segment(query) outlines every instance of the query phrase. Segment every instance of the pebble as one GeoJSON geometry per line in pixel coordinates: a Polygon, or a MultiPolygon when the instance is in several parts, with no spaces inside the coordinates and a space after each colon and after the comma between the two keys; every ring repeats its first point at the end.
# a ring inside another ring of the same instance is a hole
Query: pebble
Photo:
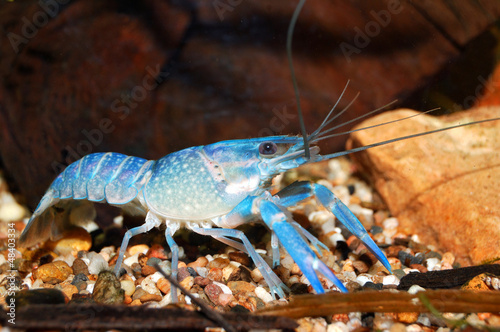
{"type": "Polygon", "coordinates": [[[229,265],[230,261],[230,260],[226,258],[222,258],[218,257],[220,258],[216,258],[208,263],[207,268],[211,269],[216,268],[221,269],[221,270],[228,265],[229,265]]]}
{"type": "Polygon", "coordinates": [[[69,300],[71,300],[72,296],[80,291],[78,289],[75,285],[71,284],[67,284],[63,286],[62,287],[62,291],[68,299],[69,300]]]}
{"type": "Polygon", "coordinates": [[[268,303],[272,301],[273,299],[270,293],[264,289],[265,288],[258,286],[260,287],[256,287],[254,291],[257,296],[265,303],[268,303]]]}
{"type": "Polygon", "coordinates": [[[425,260],[425,264],[427,268],[428,271],[437,271],[441,270],[441,263],[439,259],[437,258],[429,258],[425,260]]]}
{"type": "Polygon", "coordinates": [[[408,293],[410,294],[414,294],[413,295],[419,292],[424,291],[426,290],[422,287],[418,285],[413,285],[408,289],[408,293]]]}
{"type": "Polygon", "coordinates": [[[240,263],[234,262],[229,262],[231,263],[222,269],[223,276],[223,280],[229,280],[231,274],[239,267],[235,265],[241,265],[240,263]]]}
{"type": "Polygon", "coordinates": [[[198,267],[196,268],[195,269],[195,270],[199,276],[204,277],[206,278],[208,275],[208,269],[205,267],[198,267]]]}
{"type": "Polygon", "coordinates": [[[139,299],[144,295],[149,293],[145,291],[145,290],[140,287],[137,287],[135,290],[134,294],[132,296],[132,300],[134,300],[134,301],[139,299]]]}
{"type": "Polygon", "coordinates": [[[194,277],[190,276],[187,277],[185,277],[181,282],[180,280],[180,285],[184,287],[185,289],[189,291],[193,287],[194,283],[194,277]]]}
{"type": "Polygon", "coordinates": [[[164,247],[158,244],[153,244],[146,254],[149,258],[157,258],[161,260],[165,260],[168,259],[168,255],[164,247]]]}
{"type": "Polygon", "coordinates": [[[221,294],[220,294],[218,299],[219,305],[223,306],[227,306],[228,304],[234,300],[234,296],[231,294],[227,294],[223,293],[221,294]]]}
{"type": "Polygon", "coordinates": [[[139,263],[138,260],[139,253],[137,253],[128,257],[123,260],[123,264],[128,265],[126,266],[131,266],[135,263],[139,263]]]}
{"type": "Polygon", "coordinates": [[[208,259],[206,257],[202,256],[198,258],[197,259],[197,260],[186,265],[189,267],[191,267],[195,269],[196,270],[201,267],[206,267],[208,263],[208,259]]]}
{"type": "Polygon", "coordinates": [[[490,291],[490,289],[486,283],[485,283],[484,279],[487,275],[484,273],[479,275],[478,275],[473,278],[462,286],[461,289],[465,290],[484,291],[490,291]]]}
{"type": "Polygon", "coordinates": [[[141,288],[148,293],[152,294],[161,295],[161,294],[160,290],[156,287],[156,280],[153,279],[155,278],[152,278],[154,275],[155,274],[148,276],[143,279],[140,284],[141,288]]]}
{"type": "Polygon", "coordinates": [[[94,252],[90,252],[86,255],[89,260],[88,267],[89,274],[98,274],[102,271],[107,270],[109,267],[108,263],[104,258],[104,257],[94,252]]]}
{"type": "Polygon", "coordinates": [[[182,267],[178,269],[177,280],[180,282],[186,278],[186,277],[191,276],[190,272],[188,271],[187,267],[182,267]]]}
{"type": "Polygon", "coordinates": [[[170,282],[166,279],[165,278],[161,278],[157,281],[156,285],[159,290],[164,294],[169,294],[170,292],[171,286],[170,282]]]}
{"type": "Polygon", "coordinates": [[[199,276],[198,276],[194,278],[194,284],[203,287],[207,286],[211,281],[210,279],[199,276]]]}
{"type": "Polygon", "coordinates": [[[154,302],[158,302],[162,300],[163,298],[161,295],[151,294],[148,293],[143,295],[138,299],[142,302],[140,303],[154,302]]]}
{"type": "Polygon", "coordinates": [[[399,226],[399,222],[397,218],[391,217],[393,218],[387,218],[387,219],[383,221],[383,228],[387,230],[390,230],[395,229],[399,226]]]}
{"type": "Polygon", "coordinates": [[[353,262],[352,265],[357,272],[360,273],[365,273],[369,270],[369,266],[364,262],[360,260],[357,260],[353,262]]]}
{"type": "Polygon", "coordinates": [[[129,297],[133,295],[136,289],[135,283],[133,281],[129,280],[122,280],[120,281],[121,287],[124,291],[126,296],[130,296],[129,297]]]}
{"type": "Polygon", "coordinates": [[[231,281],[227,283],[228,288],[229,287],[233,294],[243,293],[250,292],[254,292],[256,286],[248,282],[242,281],[231,281]]]}
{"type": "Polygon", "coordinates": [[[410,324],[414,323],[417,321],[419,314],[418,312],[403,312],[401,313],[397,313],[397,320],[403,323],[410,324]]]}
{"type": "Polygon", "coordinates": [[[389,264],[391,265],[391,268],[394,272],[394,270],[401,269],[402,265],[400,260],[398,258],[392,257],[388,257],[389,264]]]}
{"type": "Polygon", "coordinates": [[[450,252],[446,252],[443,256],[441,260],[441,270],[453,269],[453,264],[455,261],[455,256],[450,252]]]}
{"type": "Polygon", "coordinates": [[[155,267],[147,265],[143,265],[141,269],[141,274],[144,276],[148,276],[157,272],[157,269],[155,267]]]}
{"type": "Polygon", "coordinates": [[[223,275],[222,269],[213,267],[215,268],[213,268],[210,269],[207,275],[207,278],[213,281],[221,282],[223,275]]]}
{"type": "Polygon", "coordinates": [[[90,235],[84,228],[80,227],[74,227],[64,233],[63,236],[60,240],[54,241],[50,241],[50,240],[45,243],[45,247],[51,250],[60,255],[64,256],[69,254],[75,256],[80,251],[87,251],[91,248],[92,244],[92,239],[90,235]]]}
{"type": "Polygon", "coordinates": [[[102,304],[116,304],[123,303],[124,299],[125,292],[121,287],[121,283],[114,274],[110,271],[104,271],[98,274],[98,278],[94,286],[92,297],[95,302],[102,304]]]}
{"type": "Polygon", "coordinates": [[[205,293],[208,297],[215,305],[219,305],[219,295],[224,292],[222,290],[218,285],[212,284],[210,284],[206,286],[204,290],[205,293]]]}
{"type": "Polygon", "coordinates": [[[245,253],[241,252],[230,252],[229,255],[228,254],[230,260],[241,264],[245,266],[250,266],[250,260],[249,256],[245,253]]]}
{"type": "Polygon", "coordinates": [[[42,265],[36,270],[35,270],[33,274],[35,279],[41,279],[44,283],[53,284],[57,284],[67,279],[69,275],[73,272],[71,267],[67,263],[63,261],[57,261],[42,265]]]}
{"type": "Polygon", "coordinates": [[[383,282],[382,282],[384,286],[389,285],[399,285],[400,282],[398,278],[394,275],[390,275],[383,277],[383,282]]]}
{"type": "Polygon", "coordinates": [[[132,246],[128,248],[128,252],[130,256],[132,256],[140,254],[140,253],[145,254],[149,251],[149,246],[145,244],[141,244],[133,246],[132,246]]]}
{"type": "Polygon", "coordinates": [[[346,324],[342,322],[334,322],[336,323],[329,324],[327,327],[326,331],[329,332],[348,332],[349,330],[346,324]]]}
{"type": "Polygon", "coordinates": [[[73,263],[72,268],[74,276],[75,275],[81,274],[88,275],[90,274],[88,268],[87,264],[80,258],[76,258],[73,263]]]}

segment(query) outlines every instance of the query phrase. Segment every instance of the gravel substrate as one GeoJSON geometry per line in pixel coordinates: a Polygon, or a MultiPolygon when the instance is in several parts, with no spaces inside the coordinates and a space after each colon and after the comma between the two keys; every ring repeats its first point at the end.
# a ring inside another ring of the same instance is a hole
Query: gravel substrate
{"type": "MultiPolygon", "coordinates": [[[[16,248],[15,257],[9,256],[8,243],[9,229],[15,229],[15,234],[19,237],[26,220],[27,210],[15,202],[0,177],[0,234],[2,255],[0,255],[0,303],[6,308],[6,298],[13,286],[6,277],[16,275],[15,289],[19,290],[32,289],[56,289],[62,291],[65,303],[92,301],[109,304],[144,305],[151,307],[163,307],[171,304],[170,284],[152,265],[157,262],[168,274],[171,270],[170,256],[161,231],[151,231],[153,238],[139,237],[130,243],[124,263],[128,266],[127,271],[118,281],[110,272],[116,260],[117,247],[106,246],[104,237],[112,233],[78,229],[61,241],[30,249],[16,248]],[[97,251],[95,243],[105,243],[97,251]]],[[[311,165],[289,173],[277,180],[281,185],[301,179],[316,181],[328,187],[353,211],[388,258],[394,274],[389,273],[367,250],[363,244],[338,223],[333,215],[310,200],[291,209],[295,219],[333,250],[323,252],[321,257],[350,291],[396,289],[402,277],[411,272],[421,272],[451,269],[455,267],[455,258],[452,252],[440,252],[433,247],[420,243],[418,236],[404,233],[398,228],[398,220],[392,217],[378,197],[367,184],[352,175],[357,170],[347,159],[342,158],[311,165]]],[[[273,299],[262,276],[247,255],[229,247],[182,232],[176,239],[181,248],[178,281],[195,296],[221,311],[250,312],[270,306],[284,304],[288,299],[273,299]]],[[[450,329],[443,320],[429,314],[408,313],[400,314],[349,313],[322,318],[304,318],[299,320],[299,331],[343,331],[376,329],[395,331],[446,331],[450,329]]],[[[275,271],[291,290],[291,294],[315,293],[313,289],[286,251],[281,249],[281,264],[275,271]]],[[[261,225],[244,228],[259,253],[270,263],[270,235],[261,225]]],[[[449,318],[463,319],[472,327],[500,326],[500,316],[488,313],[480,314],[444,314],[449,318]]],[[[499,291],[498,276],[483,277],[484,290],[499,291]]],[[[190,300],[179,292],[180,303],[190,307],[190,300]]],[[[321,279],[325,289],[336,290],[329,280],[321,279]]]]}

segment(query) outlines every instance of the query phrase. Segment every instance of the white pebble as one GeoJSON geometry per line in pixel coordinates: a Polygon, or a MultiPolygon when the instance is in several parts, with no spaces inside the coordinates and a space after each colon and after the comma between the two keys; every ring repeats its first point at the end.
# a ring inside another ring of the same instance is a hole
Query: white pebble
{"type": "Polygon", "coordinates": [[[371,188],[364,182],[359,182],[359,181],[354,183],[355,191],[355,195],[360,198],[361,201],[365,202],[369,202],[373,201],[373,194],[371,188]]]}
{"type": "Polygon", "coordinates": [[[257,296],[258,297],[265,303],[267,303],[273,300],[273,299],[270,293],[266,291],[263,287],[259,286],[257,287],[256,287],[254,291],[257,296]]]}
{"type": "Polygon", "coordinates": [[[418,285],[413,285],[408,289],[408,293],[410,294],[414,294],[413,295],[419,292],[424,291],[426,290],[422,287],[418,285]]]}
{"type": "Polygon", "coordinates": [[[439,259],[437,258],[429,258],[427,259],[426,259],[425,263],[428,271],[437,271],[441,270],[441,263],[439,259]]]}
{"type": "Polygon", "coordinates": [[[158,282],[159,279],[164,278],[162,274],[158,271],[148,276],[154,283],[158,282]]]}
{"type": "Polygon", "coordinates": [[[323,225],[329,222],[334,225],[334,217],[330,212],[326,211],[315,211],[311,213],[310,213],[308,217],[308,219],[312,222],[316,224],[323,225]]]}
{"type": "Polygon", "coordinates": [[[100,255],[94,252],[91,252],[86,255],[89,259],[88,270],[90,274],[98,274],[103,271],[109,269],[109,266],[107,261],[100,255]]]}
{"type": "Polygon", "coordinates": [[[336,246],[339,241],[341,241],[345,242],[345,240],[344,236],[340,233],[336,233],[338,232],[334,233],[328,237],[329,240],[333,246],[336,246]]]}
{"type": "Polygon", "coordinates": [[[280,262],[283,267],[289,270],[291,270],[294,264],[293,258],[288,254],[286,254],[281,260],[280,262]]]}
{"type": "Polygon", "coordinates": [[[383,285],[399,285],[400,281],[399,280],[395,275],[389,275],[384,277],[383,278],[383,285]]]}
{"type": "Polygon", "coordinates": [[[394,229],[398,227],[399,223],[398,219],[393,217],[391,218],[387,218],[387,219],[383,221],[383,228],[386,229],[394,229]]]}
{"type": "Polygon", "coordinates": [[[196,267],[196,269],[195,269],[199,276],[203,277],[203,278],[207,277],[208,273],[208,269],[205,267],[196,267]]]}
{"type": "Polygon", "coordinates": [[[368,282],[372,282],[372,280],[369,276],[365,275],[361,274],[363,275],[359,275],[356,279],[356,281],[359,285],[363,286],[368,282]]]}
{"type": "Polygon", "coordinates": [[[346,324],[342,322],[334,322],[336,323],[329,324],[327,327],[327,332],[348,332],[349,330],[346,324]]]}
{"type": "Polygon", "coordinates": [[[412,324],[406,327],[406,332],[418,332],[423,331],[423,329],[420,325],[416,324],[412,324]]]}
{"type": "Polygon", "coordinates": [[[124,259],[123,263],[128,266],[132,266],[133,264],[138,263],[138,259],[139,253],[137,253],[124,259]]]}
{"type": "Polygon", "coordinates": [[[364,225],[369,225],[369,226],[373,225],[374,221],[373,215],[374,211],[370,209],[364,208],[357,204],[350,204],[349,207],[352,213],[359,217],[361,219],[362,219],[364,225]]]}
{"type": "Polygon", "coordinates": [[[143,279],[141,283],[141,288],[148,293],[156,295],[162,295],[160,291],[156,286],[156,282],[151,278],[151,275],[143,279]]]}
{"type": "Polygon", "coordinates": [[[214,284],[220,287],[222,290],[224,294],[232,294],[232,292],[230,288],[226,285],[225,284],[214,281],[213,280],[213,284],[214,284]]]}
{"type": "Polygon", "coordinates": [[[168,275],[172,274],[171,273],[171,262],[167,260],[163,260],[158,264],[162,271],[168,275]]]}
{"type": "Polygon", "coordinates": [[[32,285],[30,289],[36,289],[41,288],[43,283],[42,279],[37,279],[32,285]]]}
{"type": "Polygon", "coordinates": [[[340,161],[340,159],[337,158],[329,160],[328,165],[330,171],[329,174],[329,179],[334,180],[338,183],[345,183],[349,177],[349,173],[344,170],[340,161]]]}
{"type": "Polygon", "coordinates": [[[261,249],[255,249],[256,252],[261,255],[267,255],[267,250],[261,249]]]}
{"type": "Polygon", "coordinates": [[[0,204],[0,212],[1,220],[7,222],[21,220],[24,216],[26,212],[22,206],[18,204],[14,201],[11,201],[13,202],[0,204]]]}
{"type": "Polygon", "coordinates": [[[0,255],[0,265],[5,264],[3,263],[7,262],[6,257],[5,259],[4,255],[0,255]]]}
{"type": "Polygon", "coordinates": [[[95,281],[89,281],[91,280],[87,281],[87,285],[86,290],[90,293],[91,293],[92,295],[93,291],[95,285],[95,281]]]}
{"type": "Polygon", "coordinates": [[[122,228],[123,224],[123,219],[124,219],[122,215],[120,215],[113,218],[113,223],[119,227],[120,228],[122,228]]]}
{"type": "Polygon", "coordinates": [[[423,325],[427,327],[429,327],[431,326],[431,322],[428,316],[420,314],[416,322],[423,325]]]}
{"type": "Polygon", "coordinates": [[[56,257],[53,261],[62,261],[66,262],[69,266],[72,266],[76,258],[70,253],[71,254],[63,255],[65,256],[60,256],[56,257]]]}
{"type": "Polygon", "coordinates": [[[213,256],[212,256],[209,254],[208,254],[204,257],[209,261],[207,262],[212,262],[210,261],[214,260],[213,256]]]}

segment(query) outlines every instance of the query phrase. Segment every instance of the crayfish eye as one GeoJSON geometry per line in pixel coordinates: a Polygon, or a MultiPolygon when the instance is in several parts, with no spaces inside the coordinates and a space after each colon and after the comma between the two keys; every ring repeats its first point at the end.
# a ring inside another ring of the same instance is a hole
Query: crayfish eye
{"type": "Polygon", "coordinates": [[[278,148],[276,144],[272,142],[263,142],[265,143],[261,143],[259,147],[259,152],[261,155],[268,156],[273,155],[277,152],[278,148]]]}

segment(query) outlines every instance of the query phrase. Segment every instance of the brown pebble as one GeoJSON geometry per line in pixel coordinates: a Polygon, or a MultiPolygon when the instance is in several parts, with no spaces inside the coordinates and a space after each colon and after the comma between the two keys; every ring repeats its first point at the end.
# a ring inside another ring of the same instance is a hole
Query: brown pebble
{"type": "Polygon", "coordinates": [[[399,252],[405,249],[406,248],[400,245],[392,245],[394,246],[389,246],[389,247],[385,249],[386,256],[388,257],[392,257],[399,258],[399,252]]]}
{"type": "Polygon", "coordinates": [[[148,255],[146,255],[142,253],[141,252],[138,256],[138,262],[142,268],[143,267],[147,264],[148,257],[146,256],[148,255]]]}
{"type": "Polygon", "coordinates": [[[62,287],[62,291],[67,298],[68,300],[72,299],[73,294],[79,293],[77,287],[71,284],[67,284],[63,286],[62,287]]]}
{"type": "Polygon", "coordinates": [[[347,240],[346,242],[348,246],[351,251],[355,251],[361,243],[361,242],[358,238],[353,235],[351,235],[347,240]]]}
{"type": "Polygon", "coordinates": [[[162,300],[162,296],[160,295],[151,294],[147,293],[139,298],[139,299],[142,303],[151,302],[158,302],[162,300]]]}
{"type": "Polygon", "coordinates": [[[137,286],[141,285],[142,281],[146,278],[144,277],[140,276],[142,277],[140,277],[135,280],[135,285],[137,286]]]}
{"type": "Polygon", "coordinates": [[[365,262],[360,260],[357,260],[353,262],[353,266],[355,270],[359,273],[366,273],[369,269],[368,265],[365,262]]]}
{"type": "Polygon", "coordinates": [[[219,282],[222,280],[223,274],[222,269],[218,268],[211,268],[208,273],[207,276],[208,279],[219,282]]]}
{"type": "Polygon", "coordinates": [[[187,277],[183,279],[183,280],[178,283],[187,290],[191,290],[191,289],[194,284],[194,277],[190,276],[187,277]]]}
{"type": "Polygon", "coordinates": [[[248,282],[242,281],[231,281],[227,283],[227,285],[231,290],[234,294],[242,293],[247,292],[252,292],[254,291],[256,287],[252,284],[248,282]]]}
{"type": "Polygon", "coordinates": [[[63,281],[73,272],[72,268],[64,261],[55,261],[41,266],[35,270],[33,274],[35,279],[41,279],[44,283],[55,284],[61,283],[63,281]]]}
{"type": "Polygon", "coordinates": [[[153,244],[146,254],[148,258],[152,258],[153,257],[158,258],[163,260],[168,259],[168,257],[167,253],[164,248],[164,247],[158,244],[153,244]]]}
{"type": "Polygon", "coordinates": [[[133,300],[130,304],[130,306],[137,306],[142,305],[142,301],[141,303],[140,299],[135,299],[137,300],[133,300]]]}
{"type": "Polygon", "coordinates": [[[206,257],[202,256],[195,261],[196,262],[192,262],[188,264],[187,263],[187,267],[191,267],[196,269],[196,267],[203,267],[207,266],[208,262],[208,260],[206,257]]]}
{"type": "Polygon", "coordinates": [[[85,275],[89,275],[88,267],[87,265],[82,259],[78,258],[76,259],[75,259],[72,266],[73,274],[76,275],[82,273],[85,275]]]}
{"type": "Polygon", "coordinates": [[[194,284],[199,286],[204,287],[211,283],[212,281],[210,279],[199,276],[198,276],[194,278],[194,284]]]}
{"type": "Polygon", "coordinates": [[[170,292],[171,286],[170,282],[166,279],[165,278],[161,278],[157,281],[156,285],[159,290],[164,294],[168,294],[170,292]]]}
{"type": "Polygon", "coordinates": [[[424,273],[428,272],[427,268],[424,266],[420,264],[411,264],[409,267],[412,269],[417,269],[419,272],[424,273]]]}
{"type": "Polygon", "coordinates": [[[213,268],[217,268],[222,269],[228,265],[229,265],[230,262],[229,259],[220,257],[213,260],[208,263],[207,268],[211,269],[213,268]]]}
{"type": "Polygon", "coordinates": [[[145,290],[140,287],[137,287],[136,290],[132,296],[133,301],[134,300],[137,300],[141,298],[143,295],[148,294],[145,290]]]}
{"type": "Polygon", "coordinates": [[[146,277],[147,276],[153,274],[157,271],[155,267],[147,265],[143,265],[141,270],[141,274],[146,277]]]}
{"type": "Polygon", "coordinates": [[[219,303],[219,296],[222,292],[223,293],[222,289],[218,286],[214,284],[210,284],[206,286],[204,290],[205,293],[212,302],[213,303],[216,305],[220,304],[219,303]]]}
{"type": "Polygon", "coordinates": [[[346,324],[350,321],[348,314],[342,313],[344,314],[333,314],[331,318],[332,322],[342,322],[346,324]]]}
{"type": "Polygon", "coordinates": [[[188,270],[187,267],[182,267],[178,269],[177,280],[180,282],[186,278],[187,277],[191,276],[191,275],[188,270]]]}
{"type": "Polygon", "coordinates": [[[125,295],[124,302],[122,303],[127,304],[129,304],[133,301],[131,297],[127,295],[125,295]]]}
{"type": "Polygon", "coordinates": [[[237,262],[245,266],[249,266],[250,264],[250,259],[248,255],[242,252],[230,252],[229,255],[228,254],[230,260],[233,261],[237,262]]]}

